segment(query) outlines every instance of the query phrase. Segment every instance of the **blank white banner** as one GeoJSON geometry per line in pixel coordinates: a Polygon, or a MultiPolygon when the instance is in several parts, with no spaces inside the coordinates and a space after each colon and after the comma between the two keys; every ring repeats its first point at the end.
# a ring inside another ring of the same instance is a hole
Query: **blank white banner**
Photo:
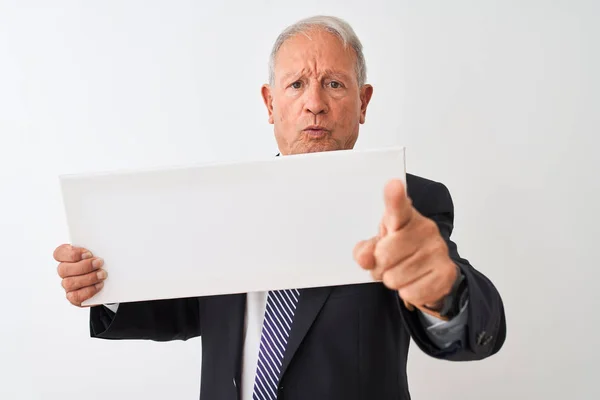
{"type": "Polygon", "coordinates": [[[60,180],[71,244],[89,249],[95,256],[103,258],[108,275],[103,290],[83,305],[186,297],[372,282],[370,274],[359,267],[351,255],[356,242],[375,235],[384,210],[383,190],[387,181],[394,179],[405,181],[405,149],[401,147],[378,150],[352,150],[295,155],[250,162],[184,166],[171,168],[60,176],[60,180]]]}

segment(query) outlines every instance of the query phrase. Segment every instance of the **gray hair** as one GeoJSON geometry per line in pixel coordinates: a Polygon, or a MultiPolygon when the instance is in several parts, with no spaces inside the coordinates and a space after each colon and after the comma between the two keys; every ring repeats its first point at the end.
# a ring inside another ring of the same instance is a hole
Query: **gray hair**
{"type": "Polygon", "coordinates": [[[320,28],[332,33],[342,40],[344,47],[351,46],[355,52],[357,60],[355,68],[359,87],[363,86],[366,82],[366,65],[361,42],[351,26],[347,22],[340,18],[331,16],[318,15],[301,20],[286,28],[278,37],[275,42],[270,55],[269,64],[269,82],[273,86],[275,77],[274,71],[275,65],[275,59],[278,51],[285,41],[299,33],[303,33],[312,28],[320,28]]]}

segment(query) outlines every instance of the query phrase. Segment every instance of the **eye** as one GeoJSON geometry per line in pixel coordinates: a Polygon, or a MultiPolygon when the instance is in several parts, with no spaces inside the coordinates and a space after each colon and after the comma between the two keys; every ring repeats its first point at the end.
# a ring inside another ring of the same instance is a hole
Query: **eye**
{"type": "Polygon", "coordinates": [[[342,87],[341,83],[340,83],[336,81],[331,81],[329,85],[334,89],[337,89],[342,87]]]}
{"type": "Polygon", "coordinates": [[[297,82],[292,83],[291,87],[295,89],[299,89],[301,86],[301,82],[299,81],[295,81],[297,82]]]}

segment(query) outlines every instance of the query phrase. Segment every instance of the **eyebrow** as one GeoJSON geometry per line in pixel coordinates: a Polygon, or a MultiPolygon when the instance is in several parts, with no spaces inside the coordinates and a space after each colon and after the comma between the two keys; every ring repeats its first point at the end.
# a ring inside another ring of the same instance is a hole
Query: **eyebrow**
{"type": "MultiPolygon", "coordinates": [[[[349,75],[341,71],[332,69],[327,69],[325,70],[324,70],[322,75],[326,76],[335,77],[346,80],[350,80],[351,79],[349,75]]],[[[283,75],[280,81],[282,83],[293,77],[298,77],[298,78],[304,75],[306,75],[302,72],[290,72],[283,75]]]]}

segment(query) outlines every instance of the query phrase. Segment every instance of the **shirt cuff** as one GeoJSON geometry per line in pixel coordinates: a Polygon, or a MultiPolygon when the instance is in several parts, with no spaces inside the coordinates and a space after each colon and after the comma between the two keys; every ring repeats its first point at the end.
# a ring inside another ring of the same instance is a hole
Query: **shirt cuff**
{"type": "Polygon", "coordinates": [[[449,321],[445,321],[418,310],[419,318],[425,329],[426,334],[432,342],[440,348],[446,348],[456,341],[465,342],[466,327],[468,320],[468,307],[469,301],[467,300],[460,311],[459,314],[449,321]]]}

